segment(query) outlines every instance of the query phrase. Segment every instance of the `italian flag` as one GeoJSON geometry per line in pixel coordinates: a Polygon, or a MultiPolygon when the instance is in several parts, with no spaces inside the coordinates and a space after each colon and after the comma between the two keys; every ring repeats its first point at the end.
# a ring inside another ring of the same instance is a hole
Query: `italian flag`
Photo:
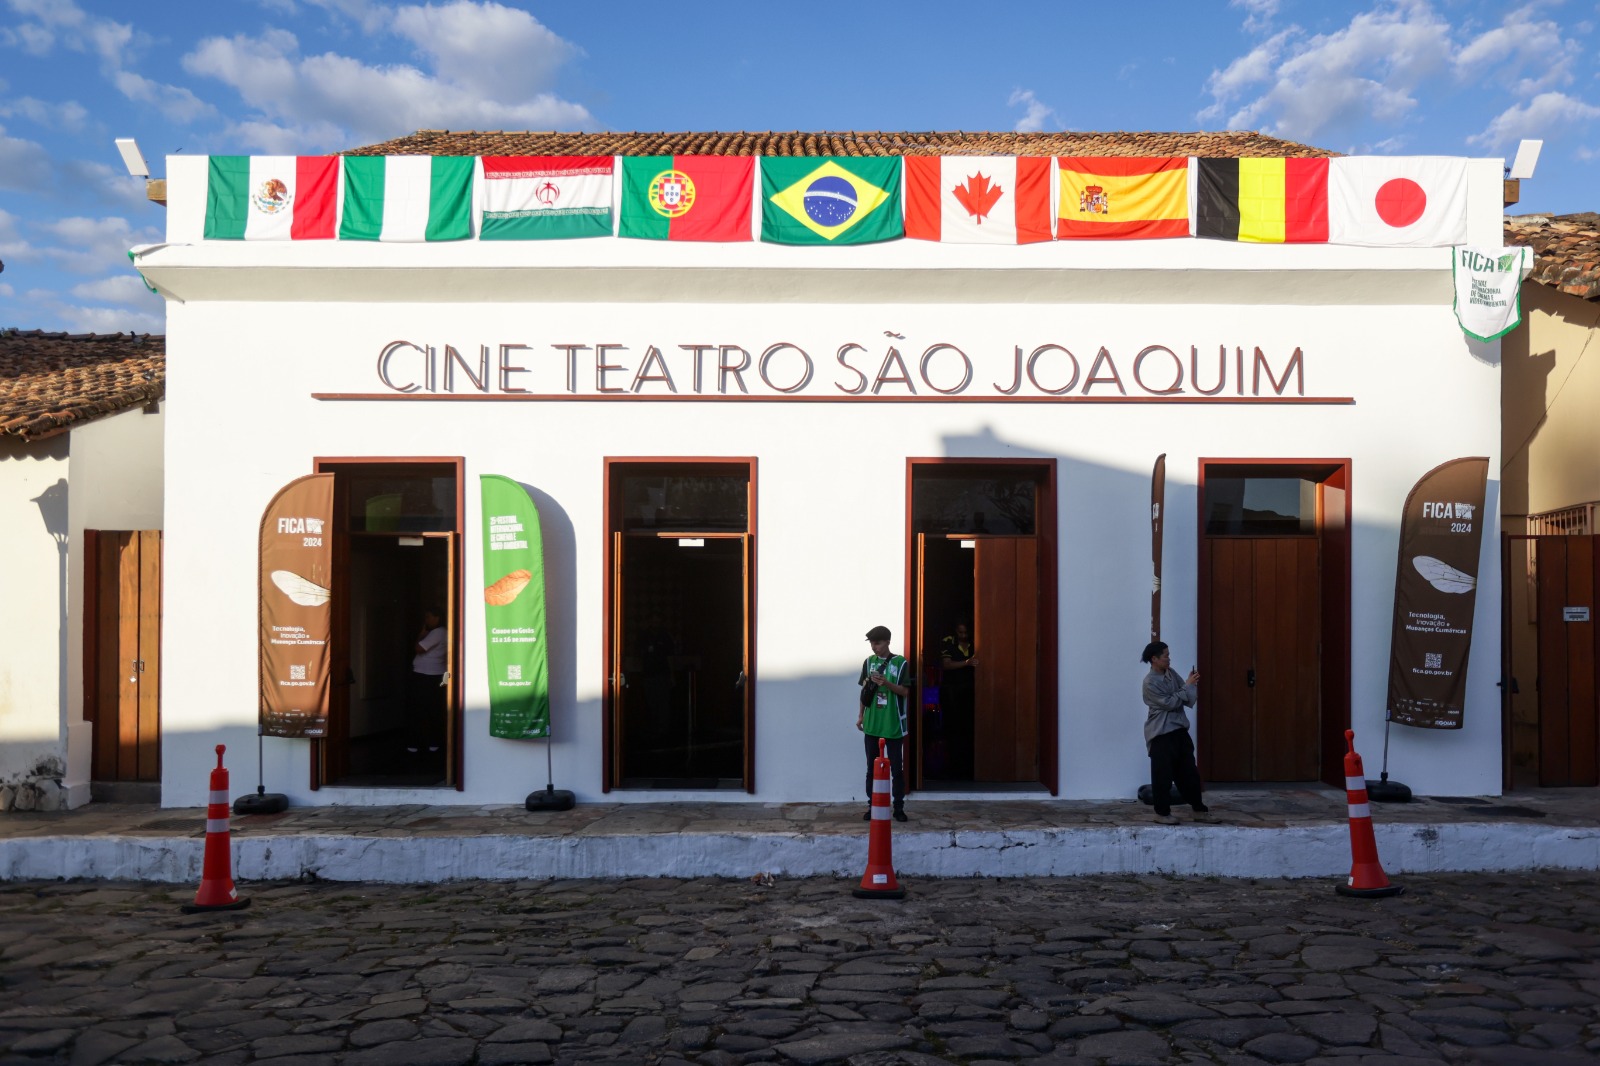
{"type": "Polygon", "coordinates": [[[393,242],[417,242],[467,239],[471,236],[471,210],[474,158],[467,156],[349,156],[344,157],[344,205],[339,231],[339,239],[393,242]]]}
{"type": "Polygon", "coordinates": [[[339,157],[297,156],[209,156],[204,238],[222,240],[284,240],[329,239],[334,238],[339,166],[339,157]]]}
{"type": "Polygon", "coordinates": [[[612,236],[612,205],[613,161],[611,156],[486,156],[482,158],[485,186],[483,219],[480,237],[484,240],[517,240],[604,237],[612,236]]]}

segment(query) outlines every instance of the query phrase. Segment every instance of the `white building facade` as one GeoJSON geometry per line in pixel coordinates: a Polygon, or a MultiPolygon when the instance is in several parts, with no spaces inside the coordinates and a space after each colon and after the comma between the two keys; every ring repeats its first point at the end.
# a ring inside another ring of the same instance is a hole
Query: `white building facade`
{"type": "MultiPolygon", "coordinates": [[[[1470,342],[1454,322],[1448,250],[1157,240],[1051,242],[1013,248],[901,241],[844,248],[595,240],[413,244],[203,241],[206,159],[168,158],[168,243],[140,255],[139,268],[168,298],[162,744],[163,804],[202,805],[214,745],[225,742],[237,794],[253,787],[257,721],[257,529],[263,507],[286,482],[319,471],[339,478],[333,729],[325,740],[263,739],[264,786],[297,804],[514,803],[546,783],[544,743],[490,737],[485,663],[479,474],[521,481],[540,508],[546,566],[554,783],[585,801],[839,802],[864,799],[856,683],[869,627],[886,624],[918,673],[909,758],[915,803],[943,797],[1128,797],[1146,777],[1139,654],[1152,631],[1152,471],[1166,456],[1159,634],[1204,676],[1194,732],[1208,783],[1339,781],[1348,727],[1375,777],[1382,739],[1399,519],[1408,491],[1424,472],[1454,457],[1484,455],[1499,470],[1499,344],[1470,342]],[[452,646],[448,740],[438,757],[405,751],[400,691],[422,609],[441,604],[452,646]],[[941,639],[968,623],[979,661],[970,708],[937,669],[941,639]]],[[[1393,731],[1390,768],[1420,794],[1498,795],[1502,783],[1497,528],[1483,537],[1464,729],[1393,731]]],[[[1500,240],[1500,161],[1469,160],[1469,241],[1488,247],[1500,240]]],[[[1484,519],[1499,512],[1492,479],[1484,519]]]]}

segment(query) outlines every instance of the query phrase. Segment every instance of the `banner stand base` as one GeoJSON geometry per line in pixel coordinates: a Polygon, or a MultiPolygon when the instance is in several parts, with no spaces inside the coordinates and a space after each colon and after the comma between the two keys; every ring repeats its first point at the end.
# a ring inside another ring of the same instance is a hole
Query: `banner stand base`
{"type": "Polygon", "coordinates": [[[546,789],[533,792],[526,797],[525,806],[528,811],[566,811],[574,808],[576,800],[573,791],[563,789],[558,790],[548,785],[546,789]]]}
{"type": "Polygon", "coordinates": [[[257,793],[241,795],[234,801],[233,810],[234,815],[260,815],[281,813],[289,807],[288,797],[283,794],[266,793],[262,790],[257,793]]]}
{"type": "Polygon", "coordinates": [[[1413,797],[1412,790],[1402,783],[1389,781],[1385,775],[1383,779],[1378,781],[1366,780],[1366,787],[1369,800],[1377,802],[1390,803],[1406,803],[1411,801],[1413,797]]]}

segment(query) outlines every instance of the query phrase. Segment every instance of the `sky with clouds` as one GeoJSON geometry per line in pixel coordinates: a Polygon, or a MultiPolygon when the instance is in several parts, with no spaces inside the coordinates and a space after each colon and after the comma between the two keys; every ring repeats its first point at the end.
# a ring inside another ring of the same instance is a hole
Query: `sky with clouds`
{"type": "Polygon", "coordinates": [[[629,0],[571,5],[460,0],[419,4],[356,0],[166,0],[145,6],[104,0],[0,0],[0,326],[88,332],[163,331],[163,308],[127,264],[128,247],[160,239],[164,209],[147,201],[143,181],[126,175],[112,140],[136,136],[157,177],[168,154],[317,154],[373,143],[420,129],[753,130],[780,129],[1254,130],[1343,152],[1511,157],[1524,137],[1546,141],[1536,177],[1523,183],[1518,212],[1600,210],[1600,87],[1595,0],[1492,4],[1474,0],[1195,0],[1182,4],[981,4],[960,0],[829,8],[708,0],[688,6],[629,0]]]}

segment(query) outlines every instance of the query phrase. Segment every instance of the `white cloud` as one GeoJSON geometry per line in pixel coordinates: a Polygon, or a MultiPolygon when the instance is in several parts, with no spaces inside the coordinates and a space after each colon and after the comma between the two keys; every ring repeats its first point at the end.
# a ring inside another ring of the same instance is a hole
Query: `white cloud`
{"type": "Polygon", "coordinates": [[[1465,80],[1479,81],[1490,78],[1510,84],[1517,96],[1529,96],[1558,85],[1570,84],[1573,80],[1572,67],[1583,51],[1577,41],[1563,38],[1561,26],[1552,20],[1535,21],[1533,4],[1507,14],[1502,25],[1477,36],[1462,47],[1455,57],[1456,72],[1465,80]],[[1532,69],[1533,76],[1523,76],[1523,72],[1532,69]]]}
{"type": "Polygon", "coordinates": [[[148,104],[159,110],[169,121],[179,124],[186,124],[213,113],[215,109],[209,104],[201,101],[190,89],[158,83],[134,72],[123,70],[112,74],[113,83],[124,96],[135,102],[148,104]]]}
{"type": "Polygon", "coordinates": [[[6,136],[4,128],[0,126],[0,189],[18,192],[38,192],[49,188],[51,181],[51,161],[43,146],[34,141],[6,136]]]}
{"type": "Polygon", "coordinates": [[[131,304],[146,302],[152,295],[142,280],[135,274],[123,274],[77,285],[70,290],[71,295],[80,299],[108,303],[131,304]]]}
{"type": "Polygon", "coordinates": [[[0,298],[9,298],[15,295],[14,289],[8,284],[0,283],[0,298]]]}
{"type": "Polygon", "coordinates": [[[1247,13],[1245,27],[1246,31],[1255,32],[1265,29],[1278,12],[1280,7],[1280,0],[1230,0],[1230,6],[1244,9],[1247,13]]]}
{"type": "Polygon", "coordinates": [[[439,35],[422,50],[434,69],[432,74],[405,64],[375,66],[332,52],[302,57],[297,38],[286,30],[270,29],[257,36],[212,37],[201,41],[182,61],[189,73],[214,78],[235,89],[246,103],[260,112],[236,124],[231,132],[257,147],[278,151],[287,143],[331,147],[350,140],[381,140],[422,128],[479,128],[574,129],[594,124],[585,107],[530,88],[549,83],[561,62],[576,51],[527,15],[490,3],[459,2],[442,9],[405,8],[394,15],[394,28],[420,45],[431,29],[439,35]],[[520,55],[503,52],[488,44],[498,35],[508,37],[520,55]],[[476,66],[467,54],[476,45],[490,50],[476,66]]]}
{"type": "Polygon", "coordinates": [[[0,117],[21,117],[43,126],[77,132],[84,128],[89,112],[74,100],[56,104],[25,96],[8,102],[0,103],[0,117]]]}
{"type": "Polygon", "coordinates": [[[1354,127],[1371,117],[1383,122],[1398,122],[1417,107],[1416,90],[1425,81],[1449,67],[1454,53],[1449,24],[1435,14],[1425,0],[1396,0],[1382,7],[1356,15],[1348,25],[1332,33],[1309,36],[1293,26],[1211,76],[1207,86],[1215,101],[1202,115],[1216,115],[1234,107],[1226,123],[1234,128],[1258,128],[1282,136],[1305,139],[1326,131],[1354,127]]]}
{"type": "Polygon", "coordinates": [[[1043,130],[1047,121],[1051,121],[1058,125],[1055,110],[1038,99],[1033,91],[1018,88],[1012,92],[1007,102],[1010,107],[1023,106],[1026,112],[1014,127],[1014,132],[1038,132],[1043,130]]]}
{"type": "Polygon", "coordinates": [[[127,261],[127,252],[134,244],[159,242],[161,233],[153,227],[135,229],[127,219],[113,216],[96,219],[74,216],[39,225],[37,229],[58,239],[59,245],[41,247],[41,252],[64,269],[78,274],[99,274],[122,267],[127,261]]]}
{"type": "Polygon", "coordinates": [[[125,207],[150,207],[144,178],[129,176],[125,169],[87,160],[67,160],[58,165],[59,174],[65,184],[74,189],[90,189],[102,202],[125,207]]]}
{"type": "Polygon", "coordinates": [[[1468,143],[1493,150],[1506,147],[1525,138],[1552,139],[1573,128],[1600,118],[1600,108],[1560,92],[1546,92],[1538,95],[1526,103],[1512,106],[1493,119],[1485,130],[1468,138],[1468,143]]]}
{"type": "MultiPolygon", "coordinates": [[[[126,308],[82,307],[61,303],[52,308],[56,314],[65,321],[72,332],[105,334],[122,332],[163,334],[166,328],[164,308],[158,312],[141,312],[126,308]]],[[[150,299],[155,300],[159,298],[147,293],[150,299]]]]}

